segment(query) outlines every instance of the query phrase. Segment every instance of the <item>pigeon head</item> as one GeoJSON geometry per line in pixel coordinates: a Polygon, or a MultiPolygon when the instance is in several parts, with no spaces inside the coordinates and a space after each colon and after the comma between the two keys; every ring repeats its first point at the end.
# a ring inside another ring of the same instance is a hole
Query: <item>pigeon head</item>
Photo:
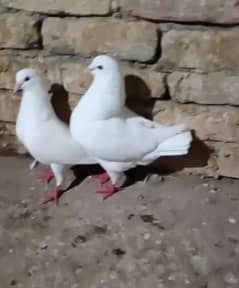
{"type": "Polygon", "coordinates": [[[32,89],[35,84],[39,82],[39,76],[36,70],[28,68],[20,70],[16,74],[16,83],[14,91],[14,93],[27,91],[25,90],[29,89],[32,89]]]}
{"type": "Polygon", "coordinates": [[[119,71],[119,66],[116,60],[113,58],[109,56],[105,55],[100,55],[96,57],[95,57],[91,63],[88,68],[93,75],[96,76],[101,76],[108,75],[119,71]]]}

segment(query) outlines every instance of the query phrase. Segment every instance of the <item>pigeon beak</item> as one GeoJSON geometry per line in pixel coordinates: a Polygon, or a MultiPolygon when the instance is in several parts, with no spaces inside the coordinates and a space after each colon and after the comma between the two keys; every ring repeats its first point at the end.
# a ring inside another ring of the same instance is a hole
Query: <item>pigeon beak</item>
{"type": "Polygon", "coordinates": [[[91,73],[95,70],[95,67],[91,65],[90,65],[87,67],[87,71],[91,73]]]}
{"type": "Polygon", "coordinates": [[[15,95],[19,95],[19,94],[21,91],[21,85],[20,84],[16,84],[13,91],[15,95]]]}

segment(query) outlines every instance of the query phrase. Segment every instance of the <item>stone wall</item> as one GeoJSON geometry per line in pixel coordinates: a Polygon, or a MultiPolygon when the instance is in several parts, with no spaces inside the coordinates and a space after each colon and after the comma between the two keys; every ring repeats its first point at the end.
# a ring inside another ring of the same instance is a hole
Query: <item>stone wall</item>
{"type": "Polygon", "coordinates": [[[14,77],[17,70],[26,67],[35,67],[43,71],[51,82],[63,85],[66,91],[56,84],[53,99],[58,115],[69,117],[66,111],[68,96],[71,107],[73,107],[92,80],[82,72],[92,57],[98,53],[108,53],[120,58],[125,76],[129,106],[143,114],[165,123],[185,123],[195,131],[195,140],[190,155],[179,159],[162,159],[162,166],[170,170],[172,164],[179,170],[187,166],[186,171],[239,178],[239,16],[239,5],[237,0],[176,0],[67,0],[0,0],[0,144],[2,153],[13,152],[24,153],[24,149],[18,144],[14,135],[14,124],[20,100],[13,97],[11,90],[14,85],[14,77]],[[61,98],[66,107],[58,104],[61,98]]]}

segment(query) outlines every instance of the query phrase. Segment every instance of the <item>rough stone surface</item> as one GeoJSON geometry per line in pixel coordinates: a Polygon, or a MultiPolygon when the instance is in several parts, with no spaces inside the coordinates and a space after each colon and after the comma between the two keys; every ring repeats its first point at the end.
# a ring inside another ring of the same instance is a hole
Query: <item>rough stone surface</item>
{"type": "Polygon", "coordinates": [[[1,122],[0,123],[0,154],[4,154],[4,155],[8,154],[12,155],[13,153],[16,154],[16,153],[21,154],[26,154],[26,151],[24,147],[20,144],[15,135],[15,125],[11,123],[1,122]]]}
{"type": "Polygon", "coordinates": [[[118,56],[123,59],[128,59],[142,61],[149,61],[153,59],[155,55],[157,47],[157,29],[156,25],[142,21],[136,22],[125,22],[121,20],[108,20],[100,18],[90,19],[82,19],[78,20],[74,19],[65,19],[49,18],[44,21],[42,31],[44,47],[52,52],[63,54],[79,54],[82,56],[89,56],[94,55],[97,53],[109,53],[118,56]]]}
{"type": "Polygon", "coordinates": [[[138,69],[127,65],[123,65],[123,72],[125,76],[125,80],[127,93],[127,96],[131,99],[133,98],[137,102],[138,99],[142,99],[146,100],[149,98],[159,98],[157,99],[163,98],[166,92],[166,75],[149,69],[138,69]]]}
{"type": "Polygon", "coordinates": [[[176,68],[186,69],[197,69],[205,71],[217,71],[223,69],[228,70],[239,69],[239,31],[238,27],[233,29],[215,30],[211,29],[203,31],[195,30],[172,30],[163,34],[162,39],[162,57],[159,63],[159,67],[164,67],[172,70],[176,68]]]}
{"type": "Polygon", "coordinates": [[[47,187],[36,180],[39,170],[28,173],[29,160],[1,157],[0,162],[1,167],[0,181],[1,185],[0,196],[0,232],[1,238],[0,261],[1,273],[0,278],[2,287],[48,288],[56,286],[63,288],[97,288],[110,287],[115,288],[136,287],[140,288],[151,287],[167,288],[178,287],[192,287],[196,288],[209,287],[223,288],[225,275],[234,275],[234,279],[238,277],[238,242],[230,243],[231,236],[238,237],[238,225],[229,223],[229,219],[239,220],[238,203],[238,181],[227,179],[219,181],[203,180],[198,177],[166,177],[163,182],[149,181],[145,184],[139,182],[122,190],[120,194],[106,201],[102,201],[100,196],[95,193],[98,186],[92,179],[88,179],[64,195],[58,208],[53,205],[44,208],[38,204],[46,192],[47,187]],[[220,285],[212,286],[216,281],[220,285]],[[213,188],[217,193],[211,193],[213,188]]]}
{"type": "Polygon", "coordinates": [[[30,11],[35,11],[50,14],[58,14],[62,13],[76,15],[104,15],[110,13],[110,0],[72,0],[68,1],[62,0],[44,0],[40,1],[34,0],[2,0],[3,5],[10,8],[20,9],[30,11]]]}
{"type": "MultiPolygon", "coordinates": [[[[18,54],[14,55],[5,52],[0,54],[0,89],[9,90],[9,92],[3,93],[2,102],[2,108],[1,121],[15,121],[16,117],[16,112],[18,108],[18,101],[13,97],[6,97],[5,95],[11,92],[15,84],[15,73],[19,70],[28,67],[36,68],[43,73],[49,81],[49,85],[56,83],[64,85],[67,93],[69,93],[68,100],[72,109],[79,100],[81,95],[87,90],[92,80],[90,74],[86,72],[87,62],[60,56],[58,57],[50,57],[39,54],[34,54],[30,58],[28,54],[23,57],[18,54]],[[4,108],[9,106],[10,112],[4,108]]],[[[128,96],[135,101],[141,99],[145,100],[148,98],[162,98],[166,91],[165,80],[165,75],[161,73],[156,72],[146,69],[135,68],[125,64],[122,68],[125,78],[128,96]]],[[[66,104],[58,95],[55,95],[62,110],[66,104]]]]}
{"type": "Polygon", "coordinates": [[[91,75],[87,70],[87,63],[78,62],[73,60],[62,64],[62,76],[63,84],[67,91],[74,94],[78,94],[82,95],[86,90],[89,86],[91,82],[93,79],[91,75]]]}
{"type": "Polygon", "coordinates": [[[1,14],[5,12],[6,10],[5,6],[4,8],[1,2],[0,4],[0,12],[1,14]]]}
{"type": "Polygon", "coordinates": [[[128,11],[132,14],[138,16],[149,19],[160,20],[175,21],[179,21],[183,22],[187,21],[192,22],[205,22],[229,24],[232,23],[238,23],[239,15],[239,9],[237,1],[231,0],[223,1],[225,0],[201,0],[197,1],[191,0],[184,0],[180,1],[174,0],[121,0],[121,5],[128,11]]]}
{"type": "MultiPolygon", "coordinates": [[[[125,78],[126,88],[128,97],[136,99],[155,98],[162,98],[166,91],[166,78],[165,74],[147,69],[140,69],[122,63],[122,71],[125,78]]],[[[92,80],[92,76],[86,71],[87,65],[86,63],[73,61],[67,61],[62,66],[62,76],[64,87],[71,93],[79,94],[83,94],[89,86],[92,80]]]]}
{"type": "Polygon", "coordinates": [[[50,82],[55,83],[53,82],[61,83],[61,74],[60,67],[61,61],[65,61],[56,57],[45,57],[39,53],[31,55],[27,54],[13,54],[2,52],[4,53],[0,53],[0,89],[7,89],[12,90],[14,86],[15,82],[15,75],[18,70],[25,68],[33,68],[37,69],[46,75],[47,78],[50,82]]]}
{"type": "Polygon", "coordinates": [[[168,76],[168,83],[170,94],[173,99],[182,103],[192,102],[202,104],[221,104],[239,105],[239,75],[232,75],[226,72],[216,72],[207,74],[178,72],[174,72],[168,76]]]}
{"type": "Polygon", "coordinates": [[[216,151],[218,154],[217,161],[219,168],[218,174],[227,177],[232,177],[239,178],[239,164],[238,166],[239,160],[239,145],[237,144],[227,144],[217,143],[216,147],[216,151]]]}
{"type": "Polygon", "coordinates": [[[195,130],[196,134],[199,138],[203,140],[207,140],[227,142],[238,142],[239,136],[239,117],[238,108],[231,107],[215,106],[210,106],[187,104],[179,104],[168,101],[158,101],[154,109],[154,119],[161,122],[167,124],[184,123],[191,129],[195,130]]]}
{"type": "Polygon", "coordinates": [[[13,14],[4,13],[0,15],[0,48],[14,48],[18,49],[33,48],[39,48],[39,37],[36,24],[38,21],[38,16],[33,16],[27,15],[21,12],[13,14]]]}
{"type": "Polygon", "coordinates": [[[20,99],[15,96],[10,92],[5,92],[7,91],[1,92],[0,90],[0,109],[1,121],[11,122],[15,122],[17,116],[20,99]]]}

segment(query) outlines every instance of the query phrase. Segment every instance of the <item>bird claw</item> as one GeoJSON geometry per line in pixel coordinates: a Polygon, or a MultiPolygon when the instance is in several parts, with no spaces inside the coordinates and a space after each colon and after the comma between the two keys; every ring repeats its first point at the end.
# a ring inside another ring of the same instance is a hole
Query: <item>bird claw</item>
{"type": "Polygon", "coordinates": [[[105,187],[95,193],[102,194],[104,195],[103,200],[105,200],[111,197],[115,194],[120,190],[119,188],[113,185],[112,185],[105,187]]]}
{"type": "Polygon", "coordinates": [[[32,170],[40,163],[36,160],[33,160],[29,166],[29,169],[32,170]]]}
{"type": "Polygon", "coordinates": [[[106,173],[104,173],[97,175],[92,176],[93,178],[99,180],[101,184],[103,184],[107,183],[110,179],[109,175],[105,172],[106,173]]]}
{"type": "Polygon", "coordinates": [[[42,203],[43,205],[47,204],[51,202],[54,202],[58,207],[59,203],[59,200],[64,193],[64,191],[57,188],[54,190],[53,190],[52,194],[45,199],[42,203]]]}
{"type": "Polygon", "coordinates": [[[54,177],[54,175],[52,171],[50,170],[48,170],[43,172],[38,176],[38,180],[39,179],[43,181],[46,181],[47,183],[51,183],[50,182],[54,177]]]}

